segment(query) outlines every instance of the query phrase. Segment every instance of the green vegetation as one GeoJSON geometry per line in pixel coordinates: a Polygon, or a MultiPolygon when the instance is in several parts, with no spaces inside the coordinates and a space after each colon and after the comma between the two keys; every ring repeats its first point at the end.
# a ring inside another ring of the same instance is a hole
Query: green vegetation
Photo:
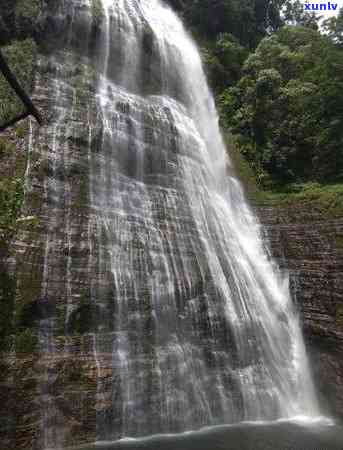
{"type": "Polygon", "coordinates": [[[342,249],[343,249],[343,236],[336,236],[335,239],[335,243],[337,248],[342,249]]]}
{"type": "Polygon", "coordinates": [[[243,2],[239,0],[169,0],[170,4],[183,15],[184,19],[191,28],[197,33],[210,41],[216,40],[219,35],[225,33],[230,33],[237,38],[241,45],[250,49],[254,48],[257,44],[265,35],[268,30],[274,30],[278,28],[282,22],[280,18],[280,8],[284,1],[256,0],[247,0],[243,2]]]}
{"type": "MultiPolygon", "coordinates": [[[[38,344],[37,329],[37,325],[42,316],[42,310],[39,304],[39,299],[41,294],[42,278],[42,272],[38,270],[28,271],[22,270],[22,261],[17,260],[17,271],[20,275],[17,280],[16,285],[12,315],[13,327],[13,335],[12,339],[14,343],[16,353],[30,353],[34,352],[38,344]]],[[[36,262],[42,257],[40,249],[37,249],[34,257],[36,262]]]]}
{"type": "MultiPolygon", "coordinates": [[[[36,56],[36,43],[31,39],[26,39],[21,41],[14,41],[2,49],[9,65],[26,91],[31,92],[33,85],[34,67],[36,56]]],[[[20,113],[24,111],[24,106],[4,78],[2,74],[0,74],[0,96],[1,100],[0,105],[0,124],[5,122],[13,118],[20,113]]]]}
{"type": "Polygon", "coordinates": [[[23,178],[18,176],[19,177],[3,177],[0,181],[0,246],[3,247],[9,240],[16,230],[17,228],[17,219],[21,209],[24,193],[24,183],[23,178]]]}
{"type": "MultiPolygon", "coordinates": [[[[24,176],[27,153],[20,148],[23,140],[28,131],[26,123],[20,123],[10,131],[0,135],[0,254],[1,258],[9,253],[11,240],[18,228],[24,226],[23,222],[18,221],[24,196],[24,176]]],[[[21,84],[27,92],[32,91],[36,56],[36,45],[33,39],[33,26],[35,19],[39,12],[37,8],[41,4],[40,0],[2,0],[0,7],[0,42],[4,56],[21,84]]],[[[16,281],[8,272],[6,267],[0,263],[0,307],[2,311],[0,321],[0,351],[7,352],[14,349],[20,353],[30,352],[34,349],[37,339],[32,330],[24,328],[24,324],[19,323],[16,315],[17,303],[16,294],[17,290],[16,281]]],[[[1,74],[0,79],[0,124],[10,120],[24,111],[24,107],[1,74]]]]}
{"type": "MultiPolygon", "coordinates": [[[[242,181],[245,187],[246,193],[251,202],[258,206],[273,206],[295,211],[299,211],[299,208],[316,213],[324,219],[331,219],[338,218],[343,216],[343,183],[320,183],[316,182],[296,183],[273,185],[268,189],[262,189],[257,176],[251,165],[243,156],[233,136],[227,133],[223,135],[232,161],[239,177],[242,181]]],[[[343,247],[343,237],[341,246],[343,247]]],[[[336,243],[339,247],[339,242],[336,243]]]]}
{"type": "Polygon", "coordinates": [[[209,41],[205,41],[199,38],[198,39],[200,45],[203,62],[210,82],[217,94],[221,92],[225,87],[234,85],[239,79],[241,75],[241,69],[244,62],[249,53],[247,49],[243,47],[233,35],[228,33],[223,33],[213,42],[209,41]]]}
{"type": "Polygon", "coordinates": [[[91,10],[94,24],[97,26],[100,25],[101,22],[104,16],[104,13],[101,0],[91,0],[91,10]]]}
{"type": "Polygon", "coordinates": [[[20,139],[24,139],[28,132],[28,128],[26,124],[22,124],[20,123],[16,125],[15,130],[16,136],[20,139]]]}
{"type": "Polygon", "coordinates": [[[224,122],[236,136],[240,151],[253,167],[262,188],[293,182],[320,181],[338,181],[343,179],[343,51],[334,44],[329,38],[310,28],[285,26],[271,37],[263,39],[254,53],[249,56],[243,67],[243,75],[236,86],[226,89],[219,98],[221,109],[224,115],[224,122]]]}
{"type": "Polygon", "coordinates": [[[16,353],[32,354],[37,348],[38,342],[38,336],[31,329],[27,329],[20,333],[17,333],[15,337],[15,349],[16,353]]]}
{"type": "Polygon", "coordinates": [[[328,19],[324,23],[325,34],[319,31],[317,13],[304,11],[303,3],[297,0],[264,1],[250,0],[242,3],[235,0],[168,0],[181,13],[201,47],[204,64],[216,98],[222,128],[225,133],[230,155],[238,173],[244,182],[249,197],[257,204],[294,204],[299,201],[309,203],[329,217],[335,217],[343,212],[340,205],[343,175],[343,7],[337,18],[328,19]]]}
{"type": "MultiPolygon", "coordinates": [[[[37,46],[33,38],[35,21],[40,12],[41,0],[3,0],[0,6],[0,25],[4,25],[0,33],[0,43],[3,44],[2,51],[10,67],[25,90],[30,93],[33,87],[34,74],[37,52],[37,46]]],[[[27,124],[19,123],[14,129],[12,134],[5,134],[0,136],[0,162],[1,166],[0,175],[0,243],[2,247],[11,239],[18,226],[17,219],[20,212],[23,199],[24,187],[23,179],[26,163],[26,153],[18,152],[17,145],[27,134],[27,124]]],[[[24,111],[24,106],[2,75],[0,73],[0,124],[9,121],[24,111]]]]}
{"type": "Polygon", "coordinates": [[[6,136],[1,136],[0,139],[0,169],[0,248],[5,248],[7,244],[19,226],[17,220],[20,213],[24,196],[24,175],[26,164],[26,154],[17,154],[15,144],[6,136]]]}
{"type": "MultiPolygon", "coordinates": [[[[0,43],[4,55],[11,69],[26,92],[31,93],[33,86],[34,74],[37,50],[37,46],[35,41],[37,34],[37,20],[40,14],[43,3],[41,0],[2,0],[0,6],[0,43]]],[[[0,74],[0,124],[7,122],[24,111],[24,107],[12,89],[5,80],[2,74],[0,74]]]]}
{"type": "Polygon", "coordinates": [[[288,207],[299,206],[306,206],[306,209],[318,213],[327,219],[333,219],[343,216],[343,184],[323,184],[308,182],[310,183],[285,185],[268,191],[259,191],[256,196],[256,203],[263,205],[263,204],[288,207]]]}
{"type": "Polygon", "coordinates": [[[341,8],[338,15],[326,20],[323,25],[325,31],[332,40],[332,41],[341,46],[343,45],[343,8],[341,8]]]}
{"type": "Polygon", "coordinates": [[[33,37],[36,31],[37,20],[41,11],[43,3],[41,0],[1,0],[0,9],[0,44],[5,44],[15,39],[20,39],[20,40],[33,37]]]}
{"type": "Polygon", "coordinates": [[[23,199],[23,182],[21,178],[14,178],[9,181],[5,179],[0,181],[0,229],[8,231],[14,231],[16,224],[17,217],[21,207],[23,199]]]}
{"type": "Polygon", "coordinates": [[[41,9],[41,0],[17,0],[15,6],[15,15],[17,28],[22,32],[25,31],[30,31],[34,26],[41,9]]]}
{"type": "Polygon", "coordinates": [[[15,151],[15,147],[13,143],[7,139],[3,137],[0,137],[0,161],[1,159],[1,158],[8,157],[15,151]]]}
{"type": "Polygon", "coordinates": [[[248,162],[242,155],[234,138],[231,134],[226,132],[224,136],[225,143],[232,163],[238,176],[242,182],[245,188],[247,196],[252,200],[256,202],[261,192],[258,186],[255,174],[251,166],[248,162]]]}
{"type": "Polygon", "coordinates": [[[13,316],[15,293],[15,283],[12,277],[11,278],[1,266],[0,264],[0,308],[1,312],[0,317],[0,351],[9,351],[11,344],[11,337],[14,329],[13,316]]]}

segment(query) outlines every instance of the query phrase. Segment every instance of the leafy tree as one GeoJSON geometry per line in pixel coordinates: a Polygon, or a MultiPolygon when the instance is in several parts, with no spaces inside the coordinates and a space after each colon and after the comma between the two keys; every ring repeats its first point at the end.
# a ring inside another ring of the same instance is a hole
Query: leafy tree
{"type": "Polygon", "coordinates": [[[237,135],[240,148],[243,154],[251,163],[262,185],[295,181],[340,179],[343,175],[343,51],[334,45],[329,38],[310,28],[286,26],[282,28],[275,34],[262,40],[255,52],[248,57],[243,67],[243,75],[235,87],[226,88],[219,98],[219,102],[222,115],[222,122],[237,135]]]}
{"type": "Polygon", "coordinates": [[[253,49],[266,34],[277,29],[282,25],[282,21],[280,17],[280,11],[285,0],[176,0],[169,0],[169,2],[177,11],[181,12],[187,22],[198,34],[211,40],[216,40],[219,34],[224,33],[229,33],[236,37],[241,45],[253,49]]]}
{"type": "Polygon", "coordinates": [[[335,43],[341,46],[343,46],[343,8],[341,8],[337,17],[332,17],[328,19],[323,22],[323,28],[328,35],[333,41],[335,43]]]}
{"type": "Polygon", "coordinates": [[[221,33],[218,37],[215,43],[208,43],[202,46],[201,49],[202,56],[207,74],[213,88],[216,93],[220,93],[225,87],[235,85],[241,76],[241,70],[244,62],[249,53],[247,49],[240,45],[237,39],[232,35],[228,33],[221,33]]]}
{"type": "Polygon", "coordinates": [[[312,11],[304,10],[304,3],[298,0],[287,0],[284,5],[283,12],[283,19],[287,25],[299,25],[317,30],[319,29],[318,23],[322,17],[312,11]]]}

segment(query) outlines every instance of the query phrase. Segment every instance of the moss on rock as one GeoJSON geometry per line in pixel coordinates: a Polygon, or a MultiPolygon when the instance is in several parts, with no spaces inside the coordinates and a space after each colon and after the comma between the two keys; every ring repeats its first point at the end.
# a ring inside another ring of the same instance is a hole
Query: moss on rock
{"type": "MultiPolygon", "coordinates": [[[[23,87],[27,92],[31,92],[33,87],[34,72],[37,50],[35,42],[31,39],[26,39],[21,41],[14,41],[9,45],[3,47],[3,53],[11,69],[16,76],[23,87]]],[[[9,85],[2,74],[0,74],[0,96],[1,100],[0,107],[0,124],[10,120],[20,113],[24,111],[24,106],[9,85]]]]}
{"type": "Polygon", "coordinates": [[[25,153],[17,151],[16,142],[13,136],[0,136],[0,162],[1,166],[0,171],[0,244],[2,247],[8,244],[17,229],[17,219],[21,211],[24,195],[24,175],[26,167],[26,163],[27,157],[25,153]]]}
{"type": "Polygon", "coordinates": [[[17,354],[22,354],[20,353],[26,354],[30,354],[34,353],[37,349],[38,343],[38,337],[36,333],[32,330],[31,329],[27,329],[15,335],[15,350],[17,354]]]}
{"type": "Polygon", "coordinates": [[[17,29],[19,33],[24,33],[22,32],[28,33],[32,30],[41,11],[41,4],[40,0],[17,0],[15,8],[15,17],[16,21],[17,29]]]}
{"type": "Polygon", "coordinates": [[[14,232],[15,232],[17,223],[17,218],[22,205],[24,193],[23,180],[20,178],[6,178],[0,181],[0,240],[7,241],[14,232]]]}
{"type": "Polygon", "coordinates": [[[335,239],[335,241],[337,248],[342,249],[343,249],[343,236],[336,236],[335,239]]]}
{"type": "Polygon", "coordinates": [[[10,344],[11,340],[10,338],[13,333],[14,328],[13,317],[14,308],[15,288],[15,282],[13,278],[6,272],[4,268],[0,266],[0,308],[1,312],[0,319],[0,351],[8,351],[10,348],[10,344]]]}
{"type": "Polygon", "coordinates": [[[98,27],[103,19],[104,17],[104,11],[102,6],[102,2],[99,0],[91,0],[91,12],[93,20],[93,24],[98,27]]]}

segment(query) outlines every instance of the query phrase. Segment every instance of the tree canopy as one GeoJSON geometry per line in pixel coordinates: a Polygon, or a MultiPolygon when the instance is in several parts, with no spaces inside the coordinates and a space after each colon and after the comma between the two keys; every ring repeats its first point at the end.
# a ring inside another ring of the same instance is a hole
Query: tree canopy
{"type": "Polygon", "coordinates": [[[318,181],[338,181],[343,180],[343,7],[337,16],[324,21],[321,29],[319,25],[320,15],[304,10],[303,3],[298,0],[242,0],[170,0],[173,6],[180,11],[201,45],[205,68],[217,99],[222,126],[234,134],[240,152],[253,169],[257,180],[263,188],[295,182],[318,181]]]}
{"type": "Polygon", "coordinates": [[[187,23],[201,35],[206,37],[211,40],[215,40],[220,33],[229,33],[237,38],[240,44],[250,49],[254,48],[267,31],[271,32],[275,30],[281,25],[282,21],[280,15],[281,8],[286,0],[169,0],[169,3],[182,14],[187,23]]]}
{"type": "Polygon", "coordinates": [[[220,97],[220,104],[223,112],[224,122],[237,136],[243,154],[252,164],[262,182],[271,181],[287,182],[312,180],[339,179],[343,174],[343,52],[329,38],[310,28],[285,26],[273,35],[262,40],[254,53],[249,56],[243,65],[243,75],[236,85],[223,91],[220,97]]]}

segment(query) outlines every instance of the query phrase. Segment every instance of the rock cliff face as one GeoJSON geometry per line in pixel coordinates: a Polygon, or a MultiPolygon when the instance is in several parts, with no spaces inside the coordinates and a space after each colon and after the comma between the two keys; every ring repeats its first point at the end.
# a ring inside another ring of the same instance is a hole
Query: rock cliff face
{"type": "MultiPolygon", "coordinates": [[[[3,340],[0,379],[1,445],[5,448],[40,449],[150,433],[176,431],[212,423],[294,415],[287,402],[306,409],[299,386],[307,377],[295,372],[293,350],[300,342],[286,291],[281,288],[258,239],[259,228],[246,205],[237,181],[232,177],[215,179],[214,151],[223,150],[215,116],[198,55],[175,16],[160,8],[158,1],[117,2],[118,10],[105,12],[100,6],[114,3],[104,1],[72,0],[46,3],[40,21],[45,43],[39,48],[34,95],[35,104],[48,115],[45,125],[40,129],[30,122],[24,150],[28,153],[23,215],[38,217],[35,223],[22,222],[7,257],[2,257],[7,288],[0,295],[7,306],[8,329],[3,340]],[[153,3],[157,17],[148,15],[153,3]]],[[[276,256],[282,255],[284,240],[278,244],[279,225],[269,228],[276,256]]],[[[322,364],[339,364],[335,354],[321,351],[322,364]]],[[[318,313],[306,319],[313,328],[323,329],[318,313]]],[[[301,254],[304,240],[300,239],[294,244],[301,254]]],[[[265,213],[266,223],[275,216],[265,213]]],[[[306,283],[302,295],[307,298],[306,283]]],[[[319,301],[313,302],[321,312],[319,301]]]]}
{"type": "Polygon", "coordinates": [[[343,219],[329,220],[305,203],[293,208],[284,208],[266,207],[258,209],[258,213],[265,228],[266,236],[270,243],[272,253],[282,268],[289,271],[290,275],[291,290],[301,315],[301,320],[312,365],[316,385],[321,395],[321,402],[326,411],[338,417],[343,417],[343,219]]]}

